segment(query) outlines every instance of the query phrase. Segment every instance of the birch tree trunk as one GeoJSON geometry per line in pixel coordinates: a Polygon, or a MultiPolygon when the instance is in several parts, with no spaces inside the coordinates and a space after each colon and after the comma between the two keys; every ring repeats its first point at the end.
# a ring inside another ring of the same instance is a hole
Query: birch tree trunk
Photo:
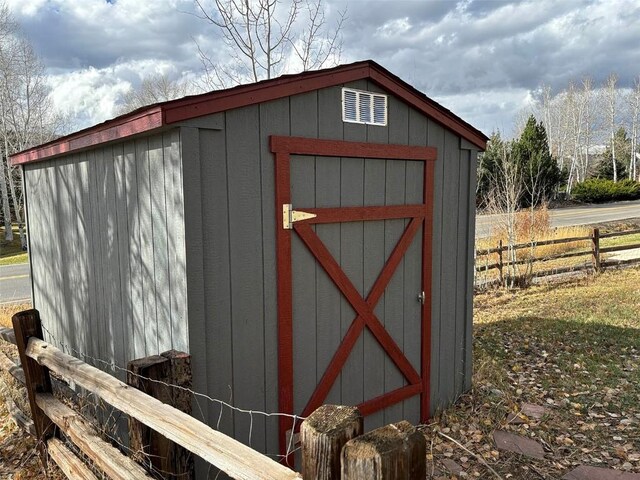
{"type": "Polygon", "coordinates": [[[4,154],[1,161],[0,184],[0,194],[2,197],[2,207],[5,232],[4,237],[5,241],[13,241],[13,237],[10,206],[7,184],[6,166],[6,157],[4,154]]]}
{"type": "Polygon", "coordinates": [[[582,82],[583,86],[584,118],[584,159],[582,163],[582,181],[586,180],[589,171],[590,163],[590,152],[593,123],[593,107],[592,103],[593,99],[593,87],[591,78],[585,77],[582,82]]]}
{"type": "Polygon", "coordinates": [[[23,250],[27,250],[27,242],[24,221],[22,211],[24,207],[23,196],[23,192],[21,191],[19,196],[17,193],[14,178],[15,171],[17,171],[20,178],[20,184],[22,190],[22,171],[20,168],[16,169],[9,164],[7,164],[10,190],[14,211],[15,218],[18,225],[19,235],[21,243],[21,247],[23,250]]]}
{"type": "MultiPolygon", "coordinates": [[[[19,227],[22,248],[26,249],[27,242],[24,221],[24,194],[22,184],[22,171],[18,170],[19,186],[14,179],[15,171],[8,162],[9,155],[35,145],[52,139],[64,124],[64,119],[53,110],[49,96],[49,88],[45,81],[44,68],[29,42],[22,37],[8,10],[0,5],[0,134],[3,152],[0,192],[5,225],[11,225],[11,214],[15,215],[15,220],[19,227]],[[11,200],[14,205],[11,213],[11,200]]],[[[13,235],[9,227],[4,237],[13,239],[13,235]]]]}
{"type": "Polygon", "coordinates": [[[618,181],[615,143],[615,140],[617,91],[616,86],[618,78],[616,74],[612,73],[608,78],[605,85],[605,94],[607,106],[608,118],[608,124],[610,136],[612,158],[613,176],[613,181],[616,182],[618,181]]]}
{"type": "Polygon", "coordinates": [[[634,80],[634,88],[630,95],[631,125],[631,155],[629,173],[629,179],[640,181],[640,172],[638,168],[638,137],[640,133],[640,76],[634,80]]]}

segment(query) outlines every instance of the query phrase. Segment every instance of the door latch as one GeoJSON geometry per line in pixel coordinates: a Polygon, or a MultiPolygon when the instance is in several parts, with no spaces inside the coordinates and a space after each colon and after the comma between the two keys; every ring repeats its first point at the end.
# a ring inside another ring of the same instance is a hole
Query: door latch
{"type": "Polygon", "coordinates": [[[295,222],[308,219],[317,217],[317,215],[312,213],[302,211],[292,210],[292,204],[283,204],[282,208],[283,218],[283,229],[292,229],[295,222]]]}
{"type": "Polygon", "coordinates": [[[418,301],[423,305],[424,305],[426,298],[425,292],[423,291],[419,293],[417,297],[418,301]]]}

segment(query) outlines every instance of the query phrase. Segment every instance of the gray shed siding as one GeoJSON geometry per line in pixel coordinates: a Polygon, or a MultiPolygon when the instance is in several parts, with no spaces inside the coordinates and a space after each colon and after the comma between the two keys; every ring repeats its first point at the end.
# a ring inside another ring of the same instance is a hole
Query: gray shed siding
{"type": "Polygon", "coordinates": [[[51,333],[47,338],[55,344],[61,343],[75,355],[84,354],[125,367],[127,361],[171,349],[188,350],[188,328],[186,314],[186,293],[181,151],[179,129],[172,131],[65,156],[52,160],[26,165],[24,172],[28,204],[34,307],[40,310],[44,326],[51,333]]]}
{"type": "MultiPolygon", "coordinates": [[[[390,95],[388,127],[380,127],[343,123],[341,119],[341,87],[331,87],[193,120],[182,129],[185,196],[185,219],[189,234],[186,241],[191,353],[193,357],[195,389],[244,408],[276,413],[278,408],[277,383],[277,340],[274,163],[268,144],[270,134],[317,138],[432,146],[438,149],[435,176],[433,241],[432,364],[431,381],[432,409],[448,403],[470,386],[471,310],[474,214],[475,150],[450,131],[390,95]]],[[[338,198],[343,205],[404,203],[419,195],[417,162],[402,162],[402,167],[390,166],[392,162],[351,159],[338,160],[312,157],[292,160],[292,194],[295,202],[324,206],[338,198]]],[[[308,371],[308,378],[295,377],[304,395],[293,399],[297,409],[302,407],[334,352],[326,345],[337,345],[355,314],[318,265],[315,276],[300,279],[315,295],[294,300],[294,310],[309,311],[308,328],[297,324],[295,341],[311,350],[294,350],[296,371],[308,371]]],[[[404,221],[317,226],[317,232],[337,259],[351,248],[364,249],[359,257],[344,255],[343,267],[359,290],[365,294],[382,265],[381,252],[385,259],[403,229],[404,221]]],[[[367,330],[350,355],[361,362],[349,361],[326,401],[337,403],[357,403],[382,390],[403,385],[403,380],[367,330]],[[379,368],[361,368],[362,360],[383,366],[379,368]]],[[[211,404],[207,407],[200,403],[211,424],[262,451],[277,455],[277,418],[234,413],[211,404]]],[[[404,299],[396,304],[381,300],[375,311],[381,319],[401,309],[406,317],[419,307],[411,284],[420,270],[412,259],[420,256],[417,238],[386,291],[404,291],[404,299]]],[[[403,418],[416,422],[419,408],[417,396],[366,419],[367,428],[403,418]]],[[[387,327],[415,367],[419,367],[419,351],[415,351],[415,328],[409,322],[387,327]]],[[[294,236],[294,285],[296,267],[314,262],[294,236]]],[[[362,80],[347,86],[379,92],[375,83],[362,80]]]]}

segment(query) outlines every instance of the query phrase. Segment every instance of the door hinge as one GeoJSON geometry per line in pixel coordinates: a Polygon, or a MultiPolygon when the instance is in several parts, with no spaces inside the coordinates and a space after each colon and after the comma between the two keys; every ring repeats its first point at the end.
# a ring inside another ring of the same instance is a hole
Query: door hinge
{"type": "Polygon", "coordinates": [[[295,222],[308,219],[317,217],[317,215],[312,213],[301,211],[297,211],[292,209],[292,204],[283,204],[282,208],[283,218],[283,229],[292,229],[295,222]]]}
{"type": "Polygon", "coordinates": [[[423,305],[424,305],[426,299],[425,292],[423,291],[421,292],[420,292],[417,298],[419,302],[423,305]]]}

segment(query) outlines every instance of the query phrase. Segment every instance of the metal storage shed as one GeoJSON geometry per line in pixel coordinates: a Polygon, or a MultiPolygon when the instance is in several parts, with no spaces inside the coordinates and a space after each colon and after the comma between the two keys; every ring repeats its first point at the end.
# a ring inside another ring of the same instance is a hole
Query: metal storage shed
{"type": "MultiPolygon", "coordinates": [[[[12,156],[12,163],[23,165],[27,203],[34,306],[40,310],[51,341],[117,365],[172,348],[191,352],[195,390],[248,410],[306,414],[322,403],[361,404],[367,429],[404,418],[417,423],[470,388],[476,157],[488,137],[374,62],[366,61],[320,71],[303,73],[153,105],[12,156]]],[[[285,447],[291,419],[221,412],[216,404],[200,401],[194,415],[264,452],[277,453],[285,447]]]]}

